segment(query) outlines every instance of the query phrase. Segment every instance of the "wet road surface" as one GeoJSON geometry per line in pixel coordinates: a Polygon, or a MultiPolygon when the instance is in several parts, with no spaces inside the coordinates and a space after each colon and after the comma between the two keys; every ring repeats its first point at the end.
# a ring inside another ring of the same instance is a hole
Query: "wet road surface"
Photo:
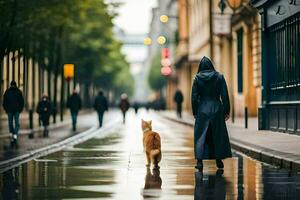
{"type": "Polygon", "coordinates": [[[224,161],[225,167],[224,171],[217,171],[214,161],[205,161],[203,174],[194,171],[193,146],[193,129],[168,121],[151,112],[142,111],[137,115],[129,111],[126,125],[117,124],[109,131],[83,143],[64,150],[27,163],[21,166],[0,174],[1,199],[96,199],[109,200],[114,199],[118,200],[153,199],[161,200],[216,199],[300,199],[300,174],[277,168],[262,163],[234,152],[234,157],[224,161]],[[150,170],[145,167],[145,158],[142,145],[142,132],[140,126],[142,116],[146,120],[153,119],[153,129],[161,134],[162,142],[162,161],[160,165],[160,170],[150,170]]]}

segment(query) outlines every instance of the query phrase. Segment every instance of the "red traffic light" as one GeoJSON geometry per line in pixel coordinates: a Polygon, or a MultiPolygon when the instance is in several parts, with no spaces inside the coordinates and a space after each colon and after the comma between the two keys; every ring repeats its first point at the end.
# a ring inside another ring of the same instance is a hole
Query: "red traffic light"
{"type": "Polygon", "coordinates": [[[169,58],[170,54],[169,49],[167,48],[162,48],[161,54],[161,58],[164,59],[165,58],[169,58]]]}

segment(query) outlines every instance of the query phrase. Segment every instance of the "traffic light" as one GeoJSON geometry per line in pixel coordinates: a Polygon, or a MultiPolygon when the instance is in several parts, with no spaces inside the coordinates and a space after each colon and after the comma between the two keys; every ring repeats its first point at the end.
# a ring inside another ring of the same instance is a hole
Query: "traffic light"
{"type": "Polygon", "coordinates": [[[169,76],[172,72],[171,65],[171,61],[169,57],[170,57],[170,53],[168,48],[162,48],[161,55],[161,63],[162,67],[161,70],[161,74],[165,76],[169,76]]]}

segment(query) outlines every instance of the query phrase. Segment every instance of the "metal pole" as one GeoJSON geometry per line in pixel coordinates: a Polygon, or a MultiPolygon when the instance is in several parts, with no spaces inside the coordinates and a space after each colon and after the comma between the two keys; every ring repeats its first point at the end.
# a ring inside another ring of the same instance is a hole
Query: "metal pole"
{"type": "Polygon", "coordinates": [[[248,109],[249,108],[245,107],[245,128],[248,128],[248,109]]]}
{"type": "Polygon", "coordinates": [[[29,133],[29,138],[33,138],[34,137],[33,130],[33,111],[31,108],[29,111],[29,127],[31,131],[30,135],[29,133]]]}

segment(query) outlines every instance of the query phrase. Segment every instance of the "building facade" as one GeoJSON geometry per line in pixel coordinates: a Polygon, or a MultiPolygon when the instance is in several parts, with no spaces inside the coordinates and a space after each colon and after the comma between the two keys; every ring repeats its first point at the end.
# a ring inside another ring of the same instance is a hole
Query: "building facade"
{"type": "Polygon", "coordinates": [[[300,134],[300,49],[300,5],[298,1],[274,0],[275,1],[259,0],[252,0],[252,4],[258,9],[262,19],[261,21],[262,31],[262,83],[263,87],[262,96],[262,102],[259,114],[259,120],[260,128],[296,134],[300,134]]]}
{"type": "Polygon", "coordinates": [[[211,58],[217,70],[224,74],[226,80],[228,85],[232,107],[232,118],[237,117],[243,117],[246,107],[250,116],[257,116],[258,110],[261,100],[261,30],[261,18],[256,9],[251,5],[250,1],[243,1],[243,3],[238,9],[234,11],[227,5],[222,16],[219,6],[220,0],[178,0],[179,30],[180,41],[177,48],[176,61],[176,74],[178,86],[177,87],[183,91],[185,97],[184,108],[191,111],[190,98],[191,89],[193,78],[197,72],[200,59],[204,56],[211,58]],[[219,34],[217,17],[226,17],[229,19],[228,28],[229,32],[223,34],[219,34]]]}

